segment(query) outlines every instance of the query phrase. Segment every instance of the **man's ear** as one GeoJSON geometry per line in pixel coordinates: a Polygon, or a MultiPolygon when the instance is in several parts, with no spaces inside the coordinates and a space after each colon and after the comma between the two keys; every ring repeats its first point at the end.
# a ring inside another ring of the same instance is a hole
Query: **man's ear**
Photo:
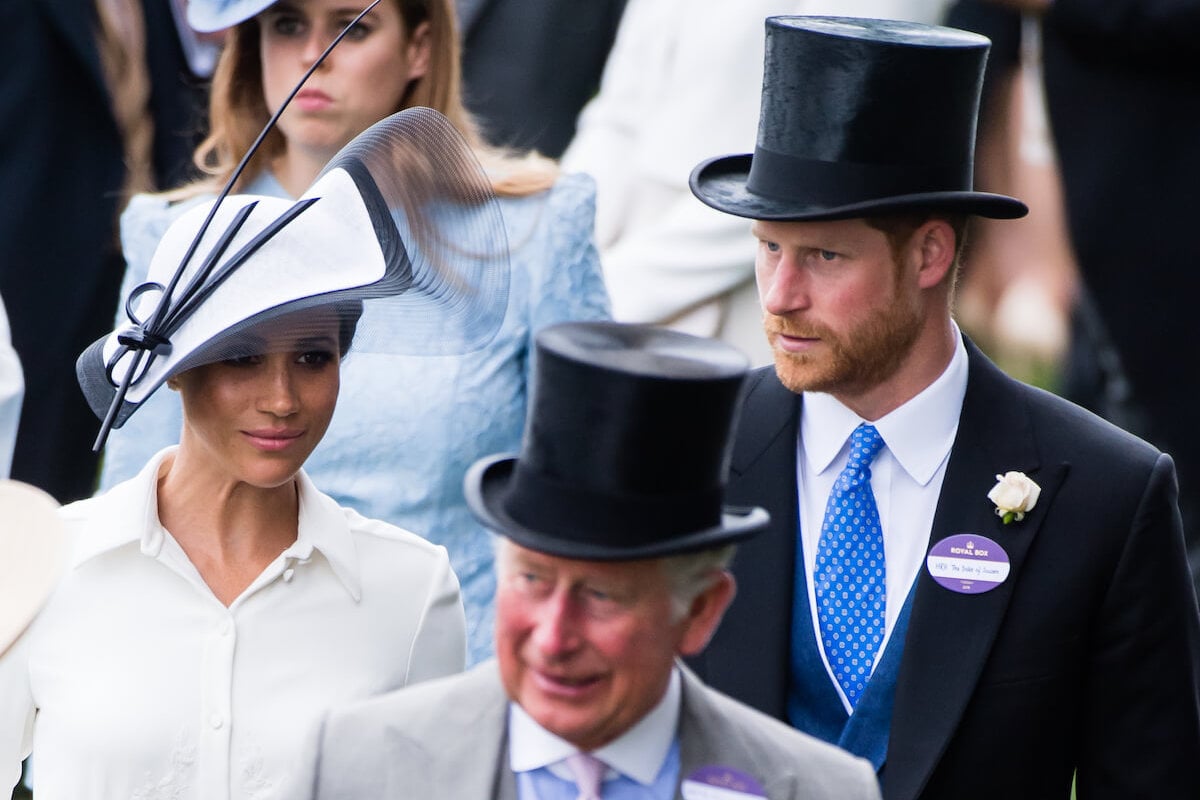
{"type": "Polygon", "coordinates": [[[731,573],[726,570],[720,570],[712,584],[694,598],[683,623],[685,625],[678,650],[681,655],[688,656],[696,655],[705,648],[719,625],[723,615],[736,594],[736,582],[731,573]]]}
{"type": "Polygon", "coordinates": [[[957,240],[953,227],[946,220],[934,218],[927,221],[918,228],[910,241],[910,257],[915,258],[918,265],[918,286],[923,289],[931,288],[942,283],[954,268],[957,240]]]}

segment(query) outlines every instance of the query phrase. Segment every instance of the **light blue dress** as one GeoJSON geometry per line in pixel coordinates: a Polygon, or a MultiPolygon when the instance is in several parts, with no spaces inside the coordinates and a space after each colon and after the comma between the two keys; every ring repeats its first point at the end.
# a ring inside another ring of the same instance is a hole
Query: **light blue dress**
{"type": "MultiPolygon", "coordinates": [[[[508,310],[496,340],[483,350],[463,356],[419,357],[350,352],[342,368],[341,396],[329,430],[304,468],[317,487],[343,505],[419,534],[446,547],[461,584],[466,609],[469,662],[473,664],[492,654],[494,574],[491,537],[470,514],[461,491],[464,472],[477,458],[494,453],[519,451],[532,365],[532,333],[544,326],[561,321],[609,318],[609,303],[593,241],[594,187],[590,177],[564,174],[548,193],[500,200],[511,252],[511,281],[508,310]]],[[[182,417],[177,394],[162,388],[122,428],[111,433],[104,454],[100,485],[104,490],[136,474],[161,447],[178,442],[182,417]]],[[[155,247],[170,223],[195,200],[169,205],[159,196],[135,196],[120,220],[122,241],[128,265],[121,296],[144,280],[155,247]]],[[[264,174],[246,189],[248,193],[287,196],[274,177],[264,174]]]]}

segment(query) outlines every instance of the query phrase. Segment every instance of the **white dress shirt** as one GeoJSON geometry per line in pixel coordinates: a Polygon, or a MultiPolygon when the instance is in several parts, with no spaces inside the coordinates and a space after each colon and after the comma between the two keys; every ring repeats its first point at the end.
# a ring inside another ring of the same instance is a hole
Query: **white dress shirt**
{"type": "Polygon", "coordinates": [[[5,478],[9,476],[22,403],[24,384],[21,364],[15,351],[12,346],[8,319],[2,301],[0,301],[0,478],[5,478]]]}
{"type": "Polygon", "coordinates": [[[303,796],[311,785],[316,723],[328,707],[372,696],[415,681],[461,671],[465,658],[464,621],[458,586],[444,549],[403,530],[340,507],[299,474],[299,535],[228,608],[218,601],[172,536],[158,523],[156,490],[159,465],[170,448],[157,455],[136,477],[95,498],[66,506],[62,513],[75,540],[71,567],[39,617],[0,665],[0,787],[15,784],[21,758],[31,746],[36,755],[38,800],[257,799],[303,796]]]}
{"type": "MultiPolygon", "coordinates": [[[[951,449],[956,435],[967,382],[968,361],[961,335],[954,326],[956,347],[949,365],[935,381],[909,401],[876,421],[864,420],[829,394],[810,392],[804,394],[799,428],[797,463],[802,544],[812,622],[817,642],[821,642],[813,578],[816,555],[829,495],[835,481],[848,461],[850,435],[859,424],[870,421],[885,442],[871,466],[871,485],[878,508],[884,540],[886,575],[885,635],[879,654],[885,650],[901,609],[925,558],[933,519],[951,449]]],[[[821,650],[822,660],[848,712],[852,709],[821,650]]]]}
{"type": "MultiPolygon", "coordinates": [[[[652,710],[625,733],[591,753],[610,767],[607,779],[616,771],[646,786],[653,784],[676,738],[681,705],[681,680],[677,670],[673,669],[665,695],[652,710]]],[[[578,752],[578,748],[543,728],[515,703],[510,703],[508,738],[510,766],[515,774],[546,767],[557,776],[569,781],[574,780],[562,761],[578,752]]]]}

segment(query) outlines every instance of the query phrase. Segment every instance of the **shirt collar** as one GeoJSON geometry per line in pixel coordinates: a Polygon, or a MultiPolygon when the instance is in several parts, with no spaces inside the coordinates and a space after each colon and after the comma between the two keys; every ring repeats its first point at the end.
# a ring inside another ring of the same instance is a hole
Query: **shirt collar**
{"type": "MultiPolygon", "coordinates": [[[[904,404],[872,423],[879,432],[889,451],[912,479],[922,486],[928,484],[950,452],[956,433],[967,383],[968,361],[961,334],[952,320],[956,346],[950,362],[944,371],[930,385],[904,404]]],[[[800,433],[807,465],[816,475],[825,471],[840,453],[853,430],[865,421],[830,394],[806,391],[802,405],[800,433]]]]}
{"type": "MultiPolygon", "coordinates": [[[[78,519],[87,525],[75,545],[71,568],[76,568],[92,558],[137,540],[143,555],[156,559],[162,548],[165,532],[160,523],[157,510],[157,483],[162,462],[177,451],[177,445],[158,452],[135,477],[112,488],[109,492],[94,500],[66,506],[62,511],[66,520],[78,519]]],[[[308,563],[315,549],[324,556],[350,596],[357,602],[361,597],[361,580],[356,548],[344,511],[332,499],[318,491],[303,469],[297,475],[299,510],[298,538],[282,555],[296,563],[308,563]]]]}
{"type": "Polygon", "coordinates": [[[299,506],[299,525],[297,541],[284,552],[285,557],[292,557],[305,564],[311,557],[313,550],[317,550],[324,556],[350,596],[357,603],[361,598],[361,576],[357,551],[345,511],[331,498],[319,491],[302,469],[297,475],[299,506]]]}
{"type": "MultiPolygon", "coordinates": [[[[643,785],[653,785],[676,737],[681,704],[681,682],[677,668],[672,670],[666,693],[652,710],[621,736],[591,753],[615,770],[643,785]]],[[[509,751],[510,765],[514,773],[530,771],[556,764],[580,750],[573,745],[543,728],[516,703],[509,703],[509,751]]]]}
{"type": "Polygon", "coordinates": [[[75,568],[100,555],[132,542],[140,542],[140,549],[145,555],[157,556],[162,544],[162,531],[157,512],[157,482],[159,469],[164,459],[176,451],[177,447],[173,446],[160,451],[131,479],[118,485],[99,497],[65,506],[62,513],[68,524],[74,521],[85,523],[73,549],[71,567],[75,568]]]}

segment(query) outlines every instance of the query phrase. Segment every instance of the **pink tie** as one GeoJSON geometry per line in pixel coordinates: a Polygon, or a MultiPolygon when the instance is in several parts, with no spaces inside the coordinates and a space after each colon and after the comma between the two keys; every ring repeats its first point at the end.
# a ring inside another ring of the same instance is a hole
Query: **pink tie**
{"type": "Polygon", "coordinates": [[[577,800],[601,800],[600,788],[603,776],[606,770],[606,764],[588,753],[580,752],[566,758],[565,762],[572,774],[579,792],[577,800]]]}

